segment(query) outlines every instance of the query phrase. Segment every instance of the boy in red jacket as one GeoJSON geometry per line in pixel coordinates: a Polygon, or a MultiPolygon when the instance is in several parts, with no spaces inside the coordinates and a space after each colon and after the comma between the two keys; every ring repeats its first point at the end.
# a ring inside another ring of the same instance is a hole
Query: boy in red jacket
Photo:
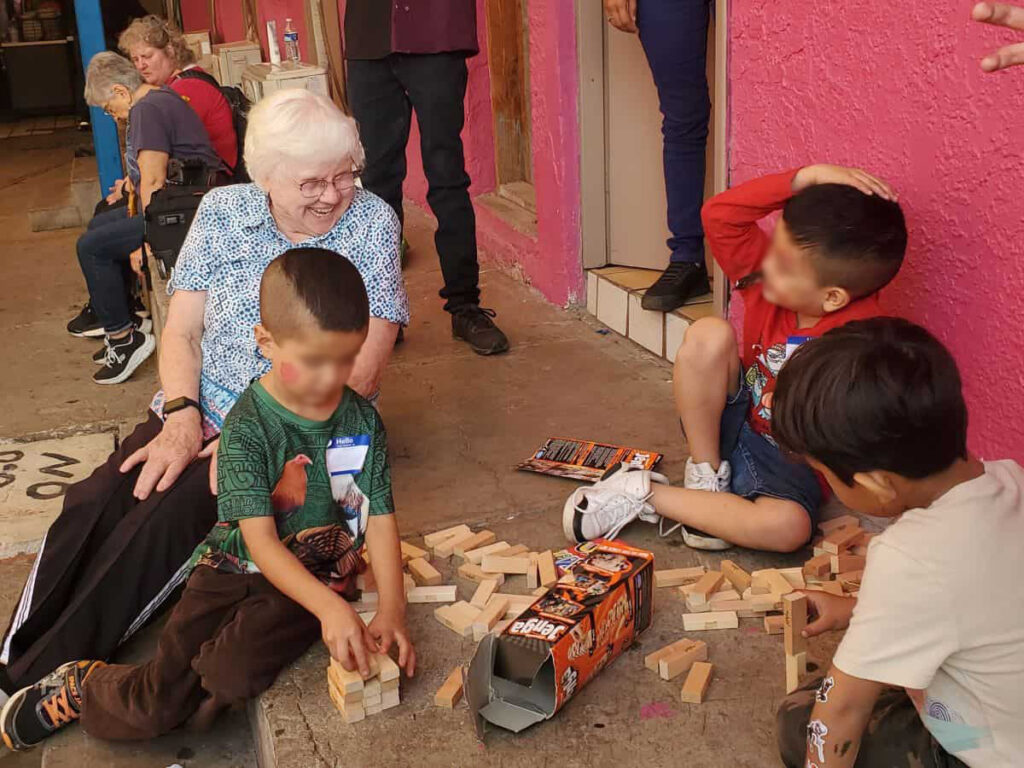
{"type": "Polygon", "coordinates": [[[823,496],[822,483],[809,467],[786,458],[771,438],[771,398],[779,370],[798,345],[840,325],[880,314],[877,292],[891,281],[902,264],[907,238],[904,216],[889,185],[861,170],[828,165],[816,165],[757,179],[715,196],[702,208],[704,227],[713,254],[730,281],[736,281],[744,306],[743,336],[738,341],[730,322],[710,316],[689,326],[676,357],[674,379],[676,406],[690,447],[683,488],[668,486],[665,476],[631,467],[612,467],[595,486],[578,488],[565,503],[562,526],[567,537],[576,541],[615,536],[633,519],[661,523],[662,536],[681,528],[684,543],[697,549],[722,550],[734,545],[785,552],[800,548],[811,538],[823,496]],[[759,221],[780,208],[783,214],[770,238],[760,227],[759,221]],[[665,531],[665,518],[676,524],[665,531]]]}

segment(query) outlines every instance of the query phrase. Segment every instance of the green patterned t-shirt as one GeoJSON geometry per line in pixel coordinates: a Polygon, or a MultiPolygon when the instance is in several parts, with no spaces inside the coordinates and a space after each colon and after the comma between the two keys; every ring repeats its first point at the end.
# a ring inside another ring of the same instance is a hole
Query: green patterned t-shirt
{"type": "Polygon", "coordinates": [[[274,516],[279,537],[310,571],[328,583],[344,581],[356,571],[368,516],[394,513],[385,430],[376,409],[354,391],[346,389],[336,411],[325,421],[313,421],[294,414],[273,399],[259,381],[254,381],[239,398],[224,422],[218,449],[218,522],[194,554],[193,562],[236,573],[257,573],[237,522],[250,517],[274,516]]]}

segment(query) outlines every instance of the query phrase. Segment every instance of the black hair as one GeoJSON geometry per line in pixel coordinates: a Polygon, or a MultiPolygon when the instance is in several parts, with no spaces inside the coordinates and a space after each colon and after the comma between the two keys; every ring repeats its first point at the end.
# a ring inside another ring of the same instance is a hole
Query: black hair
{"type": "Polygon", "coordinates": [[[261,322],[271,334],[285,336],[295,333],[312,320],[319,329],[329,331],[358,331],[367,328],[369,320],[368,298],[363,280],[357,268],[343,256],[327,249],[311,247],[301,247],[288,250],[273,260],[264,271],[260,287],[261,322]]]}
{"type": "Polygon", "coordinates": [[[813,263],[821,286],[833,285],[846,289],[854,300],[878,291],[893,279],[901,267],[907,244],[907,232],[904,216],[899,204],[842,184],[821,184],[805,188],[789,199],[783,210],[783,219],[792,238],[799,247],[813,253],[813,263]]]}
{"type": "Polygon", "coordinates": [[[946,470],[958,459],[967,458],[967,414],[957,364],[948,350],[924,328],[902,319],[886,317],[848,323],[800,346],[779,372],[772,402],[772,435],[784,451],[820,462],[850,486],[856,473],[881,470],[918,480],[946,470]]]}

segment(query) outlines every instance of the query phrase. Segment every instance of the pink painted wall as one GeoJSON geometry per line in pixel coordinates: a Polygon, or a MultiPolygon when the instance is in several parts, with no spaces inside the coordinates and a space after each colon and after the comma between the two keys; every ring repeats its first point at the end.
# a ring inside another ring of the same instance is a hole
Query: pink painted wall
{"type": "MultiPolygon", "coordinates": [[[[278,43],[283,56],[283,34],[286,18],[291,18],[294,27],[299,33],[300,52],[303,60],[308,60],[308,49],[309,35],[305,26],[304,6],[302,0],[258,0],[257,7],[258,25],[264,60],[269,60],[266,26],[266,22],[270,20],[277,21],[278,43]]],[[[244,39],[244,29],[240,2],[226,2],[219,0],[216,5],[217,17],[216,34],[211,33],[215,43],[222,42],[234,42],[244,39]]],[[[209,12],[206,0],[181,0],[183,24],[186,31],[210,28],[209,12]]]]}
{"type": "Polygon", "coordinates": [[[983,54],[1012,40],[1007,34],[969,22],[969,0],[933,0],[927,3],[880,3],[875,0],[850,0],[821,7],[798,0],[745,0],[730,3],[730,167],[732,184],[781,168],[822,161],[861,166],[889,179],[899,190],[910,228],[910,247],[905,268],[883,296],[886,309],[926,325],[953,349],[962,370],[971,418],[970,446],[986,458],[1024,458],[1024,352],[1019,331],[1024,310],[1024,204],[1024,71],[985,76],[976,65],[983,54]]]}

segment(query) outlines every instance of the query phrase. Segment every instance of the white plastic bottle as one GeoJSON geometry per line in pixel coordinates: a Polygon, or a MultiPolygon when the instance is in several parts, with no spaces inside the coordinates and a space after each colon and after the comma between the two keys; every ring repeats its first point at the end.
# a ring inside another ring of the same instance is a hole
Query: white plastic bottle
{"type": "Polygon", "coordinates": [[[292,26],[292,18],[286,18],[286,25],[283,34],[285,59],[296,63],[300,62],[299,43],[298,41],[299,37],[298,33],[292,26]]]}

